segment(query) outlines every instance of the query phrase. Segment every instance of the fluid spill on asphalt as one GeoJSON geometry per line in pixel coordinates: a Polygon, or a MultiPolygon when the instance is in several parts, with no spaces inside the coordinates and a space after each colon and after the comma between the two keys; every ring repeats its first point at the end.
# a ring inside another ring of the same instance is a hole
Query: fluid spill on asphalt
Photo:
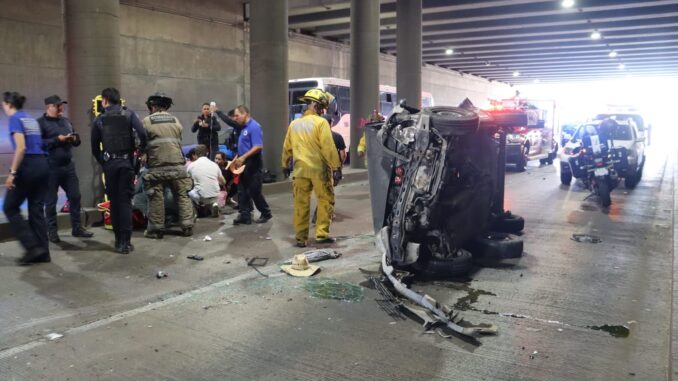
{"type": "Polygon", "coordinates": [[[478,309],[472,305],[477,302],[480,295],[497,296],[494,293],[487,291],[470,287],[469,283],[464,283],[460,284],[456,283],[435,282],[434,285],[449,288],[455,290],[466,292],[466,296],[459,297],[452,308],[458,311],[470,311],[479,312],[488,315],[497,315],[503,317],[518,319],[526,319],[543,323],[564,326],[562,327],[584,328],[592,330],[601,331],[605,332],[614,337],[619,338],[625,338],[629,336],[630,332],[628,327],[621,325],[609,325],[609,324],[585,326],[575,325],[553,320],[542,319],[515,313],[506,313],[488,310],[489,309],[478,309]]]}
{"type": "Polygon", "coordinates": [[[315,279],[311,278],[301,285],[302,288],[310,293],[312,297],[327,299],[332,299],[354,303],[360,302],[363,300],[364,294],[363,288],[349,283],[341,282],[331,279],[315,279]]]}
{"type": "Polygon", "coordinates": [[[587,328],[594,330],[604,331],[611,335],[611,336],[616,337],[625,338],[629,336],[630,332],[629,328],[621,325],[608,325],[607,324],[600,326],[587,326],[587,328]]]}

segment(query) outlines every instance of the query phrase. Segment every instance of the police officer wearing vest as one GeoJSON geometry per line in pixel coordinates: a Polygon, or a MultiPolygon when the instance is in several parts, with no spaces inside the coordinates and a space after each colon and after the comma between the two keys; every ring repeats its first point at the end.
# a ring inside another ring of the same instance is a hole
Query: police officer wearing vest
{"type": "Polygon", "coordinates": [[[148,171],[143,176],[143,185],[149,201],[148,224],[144,236],[148,238],[162,239],[164,234],[165,216],[164,191],[165,187],[169,186],[178,205],[180,225],[184,236],[192,236],[193,218],[193,207],[187,193],[192,188],[192,181],[185,168],[181,145],[183,128],[178,119],[167,112],[172,104],[172,99],[161,93],[157,93],[148,97],[146,104],[151,114],[143,119],[143,126],[147,134],[148,142],[146,150],[148,171]]]}
{"type": "Polygon", "coordinates": [[[101,94],[104,112],[93,121],[91,137],[92,154],[104,169],[106,192],[110,201],[110,205],[112,224],[115,235],[115,249],[118,253],[127,254],[135,248],[131,245],[132,223],[132,205],[131,201],[134,190],[134,167],[135,133],[139,140],[141,149],[145,149],[147,138],[146,133],[141,122],[135,113],[121,106],[121,99],[119,91],[114,88],[105,88],[101,94]]]}

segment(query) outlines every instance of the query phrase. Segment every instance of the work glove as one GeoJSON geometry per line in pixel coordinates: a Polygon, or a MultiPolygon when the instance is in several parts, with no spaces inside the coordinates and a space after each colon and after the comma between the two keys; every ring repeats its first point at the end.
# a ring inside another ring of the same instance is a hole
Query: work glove
{"type": "Polygon", "coordinates": [[[341,180],[343,178],[341,169],[333,171],[332,175],[333,179],[333,186],[337,186],[341,180]]]}
{"type": "Polygon", "coordinates": [[[291,172],[290,168],[283,168],[283,174],[285,179],[289,178],[291,174],[291,172]]]}

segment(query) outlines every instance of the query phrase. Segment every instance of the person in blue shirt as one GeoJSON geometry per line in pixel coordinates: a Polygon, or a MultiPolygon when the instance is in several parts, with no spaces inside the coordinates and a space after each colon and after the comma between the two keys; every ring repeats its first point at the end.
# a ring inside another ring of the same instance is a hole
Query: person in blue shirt
{"type": "Polygon", "coordinates": [[[235,107],[234,115],[234,119],[238,124],[242,126],[238,140],[238,157],[234,160],[236,169],[245,164],[245,170],[240,174],[238,194],[239,215],[233,222],[234,225],[245,224],[251,224],[252,212],[253,210],[252,201],[261,214],[260,218],[255,221],[257,223],[264,223],[272,218],[271,210],[262,193],[263,177],[263,161],[262,157],[263,143],[263,133],[260,124],[250,117],[249,109],[243,105],[235,107]]]}
{"type": "Polygon", "coordinates": [[[25,265],[51,261],[47,237],[47,227],[44,214],[44,202],[47,188],[43,184],[49,173],[46,153],[42,147],[42,139],[40,127],[35,119],[21,110],[27,98],[16,92],[4,92],[2,106],[5,113],[9,118],[9,136],[14,152],[9,174],[5,183],[7,190],[4,201],[3,210],[9,222],[11,229],[26,251],[18,261],[19,265],[25,265]],[[22,217],[20,206],[28,199],[28,222],[22,217]]]}

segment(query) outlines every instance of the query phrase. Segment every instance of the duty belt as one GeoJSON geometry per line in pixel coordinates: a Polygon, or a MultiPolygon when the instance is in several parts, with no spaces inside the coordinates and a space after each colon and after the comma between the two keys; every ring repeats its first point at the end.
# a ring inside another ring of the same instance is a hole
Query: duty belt
{"type": "Polygon", "coordinates": [[[128,153],[122,154],[111,154],[107,152],[104,152],[103,157],[104,161],[107,162],[110,160],[115,159],[129,159],[131,156],[132,155],[128,153]]]}

